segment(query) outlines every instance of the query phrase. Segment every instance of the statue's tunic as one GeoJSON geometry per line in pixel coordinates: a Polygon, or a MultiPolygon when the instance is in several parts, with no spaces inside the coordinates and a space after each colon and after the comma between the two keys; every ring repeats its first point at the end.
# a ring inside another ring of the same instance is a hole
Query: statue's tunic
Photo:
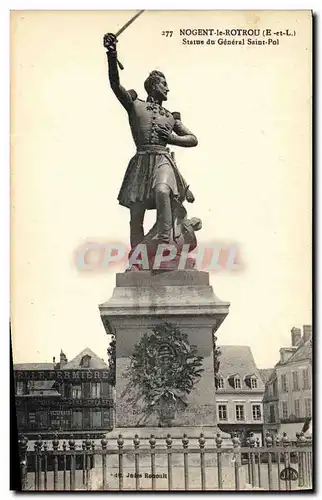
{"type": "Polygon", "coordinates": [[[125,90],[119,83],[116,58],[113,54],[108,54],[109,62],[109,75],[111,87],[119,100],[127,111],[133,139],[137,148],[136,154],[130,161],[124,177],[118,197],[119,203],[128,208],[135,202],[143,202],[148,210],[156,208],[153,190],[158,183],[164,183],[169,186],[174,196],[180,200],[184,199],[187,186],[167,148],[167,142],[156,132],[159,126],[168,128],[172,133],[175,123],[175,115],[155,102],[139,100],[134,90],[125,90]]]}

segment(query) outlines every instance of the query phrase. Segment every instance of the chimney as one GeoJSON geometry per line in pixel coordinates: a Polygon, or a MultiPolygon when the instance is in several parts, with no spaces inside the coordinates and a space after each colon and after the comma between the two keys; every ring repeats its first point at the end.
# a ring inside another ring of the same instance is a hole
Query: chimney
{"type": "Polygon", "coordinates": [[[281,348],[280,351],[280,362],[283,363],[287,362],[296,349],[293,347],[288,347],[284,348],[281,348]]]}
{"type": "Polygon", "coordinates": [[[312,336],[312,325],[303,325],[303,341],[305,342],[309,341],[312,336]]]}
{"type": "Polygon", "coordinates": [[[301,329],[299,328],[293,327],[291,330],[291,340],[292,340],[291,344],[294,348],[300,341],[301,339],[301,329]]]}
{"type": "Polygon", "coordinates": [[[67,364],[68,361],[66,356],[62,350],[61,349],[60,356],[60,368],[61,368],[66,364],[67,364]]]}

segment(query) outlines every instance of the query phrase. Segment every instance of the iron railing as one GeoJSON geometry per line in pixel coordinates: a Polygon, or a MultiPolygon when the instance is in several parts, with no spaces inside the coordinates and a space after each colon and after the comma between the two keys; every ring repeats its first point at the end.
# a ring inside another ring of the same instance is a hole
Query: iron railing
{"type": "Polygon", "coordinates": [[[292,445],[286,434],[280,439],[266,435],[265,446],[260,446],[260,441],[251,433],[246,447],[240,447],[240,440],[235,434],[232,438],[232,447],[224,447],[219,433],[212,439],[206,438],[201,433],[199,438],[189,439],[185,433],[180,440],[168,434],[165,439],[155,438],[153,434],[149,439],[142,439],[136,434],[133,440],[124,439],[121,434],[113,445],[104,437],[97,444],[88,437],[79,446],[72,435],[68,442],[60,442],[56,435],[50,445],[39,436],[32,451],[26,437],[22,436],[19,441],[22,490],[127,490],[170,490],[243,490],[248,489],[281,490],[313,489],[312,441],[302,434],[298,434],[296,445],[292,445]]]}

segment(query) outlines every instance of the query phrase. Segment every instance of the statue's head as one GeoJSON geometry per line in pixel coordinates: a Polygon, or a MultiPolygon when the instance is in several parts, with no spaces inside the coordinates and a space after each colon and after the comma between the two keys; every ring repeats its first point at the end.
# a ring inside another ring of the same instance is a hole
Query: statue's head
{"type": "Polygon", "coordinates": [[[167,100],[167,94],[169,91],[165,76],[162,72],[155,70],[150,73],[148,77],[144,83],[144,87],[149,97],[151,97],[157,100],[161,100],[162,101],[167,100]]]}
{"type": "Polygon", "coordinates": [[[197,218],[192,218],[191,220],[190,218],[190,223],[194,231],[197,231],[201,229],[202,227],[202,223],[201,219],[197,218]]]}

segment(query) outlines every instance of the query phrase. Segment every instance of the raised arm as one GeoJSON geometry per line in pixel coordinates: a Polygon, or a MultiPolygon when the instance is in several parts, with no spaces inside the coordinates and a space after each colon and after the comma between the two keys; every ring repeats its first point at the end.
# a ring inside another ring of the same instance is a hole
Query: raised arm
{"type": "Polygon", "coordinates": [[[119,74],[117,64],[117,54],[116,45],[117,41],[115,35],[109,33],[104,36],[103,45],[107,50],[107,54],[109,73],[109,80],[111,88],[118,99],[128,112],[130,108],[137,96],[134,90],[127,91],[120,83],[119,74]]]}
{"type": "Polygon", "coordinates": [[[168,139],[168,144],[184,147],[193,147],[197,146],[198,142],[197,137],[188,129],[182,124],[180,114],[174,111],[173,115],[175,118],[175,124],[173,130],[168,139]]]}

